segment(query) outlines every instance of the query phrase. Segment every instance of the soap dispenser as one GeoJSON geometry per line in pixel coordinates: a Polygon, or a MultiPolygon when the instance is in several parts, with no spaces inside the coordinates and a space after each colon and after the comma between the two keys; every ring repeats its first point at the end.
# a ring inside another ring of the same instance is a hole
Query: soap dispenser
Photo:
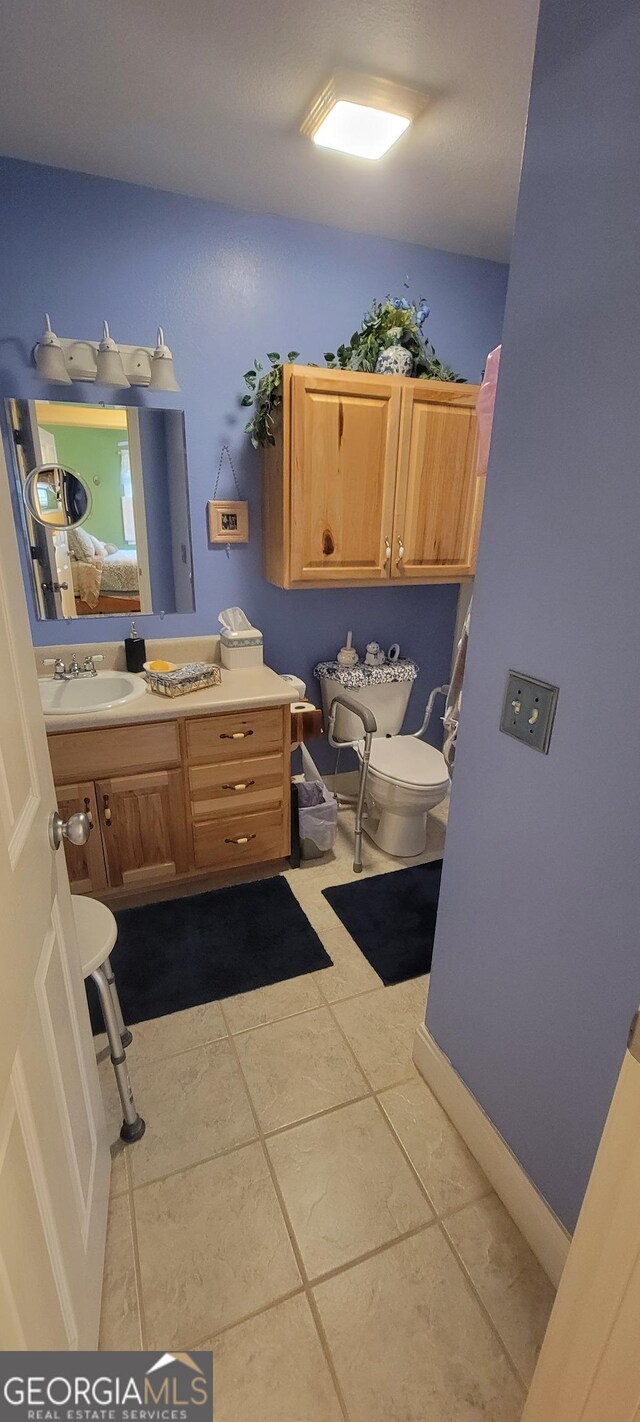
{"type": "Polygon", "coordinates": [[[126,665],[128,671],[138,673],[143,671],[146,658],[146,644],[144,638],[140,637],[136,628],[135,621],[131,620],[130,636],[124,641],[126,665]]]}

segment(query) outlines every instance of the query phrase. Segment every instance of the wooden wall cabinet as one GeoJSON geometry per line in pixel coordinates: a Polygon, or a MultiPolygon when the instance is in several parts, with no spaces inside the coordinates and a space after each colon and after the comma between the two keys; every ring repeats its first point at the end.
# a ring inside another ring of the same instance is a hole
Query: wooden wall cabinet
{"type": "Polygon", "coordinates": [[[276,444],[264,450],[263,514],[264,566],[268,580],[283,588],[439,582],[457,582],[474,575],[485,480],[476,476],[476,386],[287,365],[283,370],[283,401],[276,428],[276,444]]]}
{"type": "Polygon", "coordinates": [[[116,898],[129,892],[218,871],[285,857],[290,851],[290,713],[288,705],[221,713],[117,728],[99,728],[50,734],[49,744],[59,809],[65,818],[79,809],[90,814],[93,828],[86,846],[64,844],[72,891],[116,898]],[[68,769],[76,766],[79,778],[72,780],[68,769]]]}

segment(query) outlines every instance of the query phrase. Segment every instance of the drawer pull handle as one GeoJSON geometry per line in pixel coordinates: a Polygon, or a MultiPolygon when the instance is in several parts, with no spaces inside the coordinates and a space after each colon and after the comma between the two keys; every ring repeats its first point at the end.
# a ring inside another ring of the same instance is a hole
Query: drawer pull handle
{"type": "Polygon", "coordinates": [[[245,782],[231,783],[223,783],[221,788],[225,790],[238,791],[243,791],[255,784],[255,779],[251,779],[245,782]]]}
{"type": "Polygon", "coordinates": [[[110,826],[112,822],[112,813],[109,802],[109,796],[104,793],[103,798],[104,817],[106,825],[110,826]]]}
{"type": "Polygon", "coordinates": [[[91,810],[91,803],[89,797],[84,796],[84,808],[89,824],[90,828],[93,828],[93,822],[91,810]]]}
{"type": "Polygon", "coordinates": [[[225,838],[225,843],[229,844],[244,845],[256,838],[256,834],[254,833],[249,835],[234,837],[229,837],[225,838]]]}
{"type": "Polygon", "coordinates": [[[239,731],[232,733],[220,733],[220,739],[242,739],[253,735],[253,730],[248,730],[246,731],[239,731]]]}

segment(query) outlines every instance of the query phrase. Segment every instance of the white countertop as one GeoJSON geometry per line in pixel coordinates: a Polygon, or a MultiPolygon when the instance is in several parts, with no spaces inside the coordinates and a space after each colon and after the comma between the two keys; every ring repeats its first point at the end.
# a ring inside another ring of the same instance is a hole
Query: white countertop
{"type": "MultiPolygon", "coordinates": [[[[298,700],[295,690],[270,668],[264,665],[240,671],[221,668],[221,684],[172,698],[147,690],[145,695],[107,710],[44,716],[47,734],[65,731],[130,724],[207,714],[244,708],[289,705],[298,700]]],[[[182,660],[200,659],[218,661],[211,644],[219,639],[210,638],[205,649],[205,639],[187,639],[169,642],[152,641],[148,643],[148,656],[173,655],[171,659],[182,660]]],[[[124,650],[116,644],[101,644],[104,654],[104,669],[124,667],[124,650]]],[[[43,658],[62,654],[68,661],[69,648],[35,648],[37,670],[40,677],[50,675],[52,669],[43,667],[43,658]]],[[[97,649],[95,644],[75,648],[79,658],[97,649]]]]}

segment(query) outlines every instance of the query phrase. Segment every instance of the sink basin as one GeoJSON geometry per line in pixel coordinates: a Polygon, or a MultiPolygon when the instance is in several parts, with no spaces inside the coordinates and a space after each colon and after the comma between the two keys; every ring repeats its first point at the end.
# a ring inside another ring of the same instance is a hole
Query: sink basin
{"type": "Polygon", "coordinates": [[[52,677],[38,680],[42,705],[45,715],[64,715],[95,712],[121,706],[146,694],[147,689],[146,682],[139,676],[127,672],[105,671],[96,675],[67,680],[57,680],[52,677]]]}

